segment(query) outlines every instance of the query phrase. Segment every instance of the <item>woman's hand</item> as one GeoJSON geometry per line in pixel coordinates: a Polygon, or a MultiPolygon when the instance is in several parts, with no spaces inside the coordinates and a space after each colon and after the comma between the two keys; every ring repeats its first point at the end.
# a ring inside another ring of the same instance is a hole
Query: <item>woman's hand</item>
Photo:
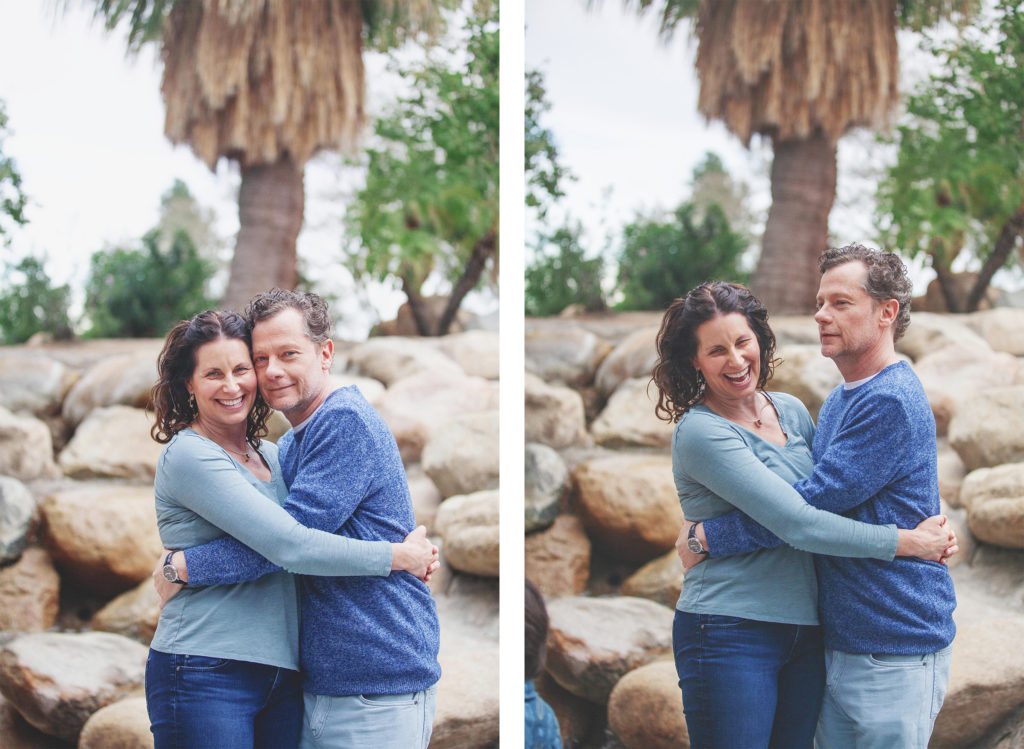
{"type": "Polygon", "coordinates": [[[695,534],[704,546],[707,549],[707,542],[701,525],[684,519],[684,523],[675,543],[676,551],[682,562],[684,571],[688,571],[695,566],[707,559],[707,555],[694,553],[688,548],[687,541],[690,526],[694,525],[698,525],[695,534]]]}
{"type": "Polygon", "coordinates": [[[438,548],[432,544],[426,535],[426,527],[421,525],[408,534],[402,543],[392,544],[393,554],[391,570],[407,571],[425,582],[429,581],[431,574],[440,567],[438,548]]]}
{"type": "Polygon", "coordinates": [[[896,556],[912,556],[928,561],[936,561],[946,565],[949,557],[959,550],[955,534],[945,515],[937,515],[925,519],[912,530],[900,529],[896,556]]]}
{"type": "MultiPolygon", "coordinates": [[[[152,574],[154,586],[160,598],[160,608],[162,609],[167,602],[182,589],[181,585],[170,582],[163,576],[163,569],[167,555],[172,552],[167,549],[163,549],[152,574]]],[[[183,580],[187,580],[187,571],[183,575],[179,569],[179,575],[183,580]]]]}

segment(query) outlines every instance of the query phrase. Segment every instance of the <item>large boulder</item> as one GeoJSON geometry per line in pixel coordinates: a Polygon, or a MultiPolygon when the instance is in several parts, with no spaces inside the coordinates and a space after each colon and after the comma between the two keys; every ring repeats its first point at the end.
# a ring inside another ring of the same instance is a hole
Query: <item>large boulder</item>
{"type": "Polygon", "coordinates": [[[499,415],[497,410],[459,416],[432,430],[423,449],[421,458],[423,470],[433,481],[444,497],[498,488],[499,470],[499,415]]]}
{"type": "Polygon", "coordinates": [[[655,342],[659,326],[647,326],[631,333],[612,350],[602,361],[596,372],[595,383],[600,394],[606,397],[616,390],[625,380],[636,378],[650,379],[654,366],[658,359],[658,355],[655,342]]]}
{"type": "Polygon", "coordinates": [[[547,671],[563,687],[574,694],[597,704],[605,704],[619,679],[633,669],[670,654],[673,610],[644,599],[625,597],[602,598],[566,597],[548,601],[549,626],[547,664],[547,671]]]}
{"type": "Polygon", "coordinates": [[[585,410],[583,400],[577,392],[567,387],[548,384],[536,376],[527,372],[524,379],[525,389],[525,405],[524,424],[526,441],[545,444],[557,450],[584,443],[588,440],[585,425],[585,410]]]}
{"type": "Polygon", "coordinates": [[[437,705],[430,745],[447,749],[481,749],[488,746],[496,746],[499,735],[499,694],[498,651],[496,647],[481,648],[463,648],[456,652],[447,651],[438,656],[442,669],[442,678],[438,684],[437,705]]]}
{"type": "Polygon", "coordinates": [[[1024,462],[974,470],[966,476],[961,489],[961,502],[968,510],[968,523],[971,533],[979,540],[1007,548],[1024,549],[1024,462]]]}
{"type": "Polygon", "coordinates": [[[437,511],[443,499],[441,493],[429,476],[425,475],[419,467],[407,471],[407,481],[412,501],[417,525],[423,525],[427,528],[428,534],[432,534],[437,511]]]}
{"type": "Polygon", "coordinates": [[[466,332],[445,336],[438,340],[439,349],[457,363],[469,375],[482,377],[491,380],[497,380],[499,376],[499,336],[496,331],[478,330],[467,330],[466,332]]]}
{"type": "Polygon", "coordinates": [[[4,749],[77,749],[75,744],[61,741],[40,731],[25,720],[13,705],[0,694],[0,737],[2,737],[4,749]]]}
{"type": "Polygon", "coordinates": [[[947,433],[949,423],[959,406],[971,396],[989,389],[1013,385],[1021,365],[1017,358],[1005,352],[988,351],[959,345],[953,345],[921,356],[914,364],[914,370],[921,381],[935,418],[937,433],[940,437],[947,433]]]}
{"type": "Polygon", "coordinates": [[[114,598],[93,615],[89,623],[90,628],[97,631],[104,631],[124,635],[148,645],[152,641],[160,616],[161,602],[151,579],[146,579],[134,588],[114,598]]]}
{"type": "Polygon", "coordinates": [[[685,749],[690,746],[674,660],[660,660],[640,667],[628,673],[620,679],[611,693],[608,704],[608,720],[610,728],[628,749],[685,749]]]}
{"type": "Polygon", "coordinates": [[[37,633],[21,635],[7,643],[0,652],[0,691],[30,723],[43,732],[66,741],[75,741],[89,717],[99,709],[128,695],[143,686],[147,650],[143,645],[118,635],[98,632],[80,633],[37,633]]]}
{"type": "Polygon", "coordinates": [[[495,382],[458,373],[447,373],[439,371],[421,371],[394,382],[378,401],[377,408],[396,438],[403,460],[406,464],[417,462],[421,459],[423,449],[432,432],[458,416],[496,410],[499,404],[499,390],[495,382]]]}
{"type": "Polygon", "coordinates": [[[570,325],[557,328],[535,328],[525,333],[525,369],[549,382],[555,382],[572,387],[582,387],[592,383],[598,366],[611,350],[610,345],[589,331],[570,325]]]}
{"type": "Polygon", "coordinates": [[[72,427],[78,426],[92,411],[98,408],[119,405],[144,409],[149,401],[151,390],[157,380],[157,353],[149,351],[109,357],[101,360],[94,365],[78,380],[65,399],[62,411],[65,421],[72,427]]]}
{"type": "Polygon", "coordinates": [[[357,388],[366,400],[375,406],[386,391],[384,384],[378,380],[368,377],[353,374],[345,372],[337,373],[332,372],[329,377],[332,388],[339,388],[353,386],[357,388]]]}
{"type": "Polygon", "coordinates": [[[9,476],[0,476],[0,564],[5,564],[17,559],[28,544],[28,537],[34,527],[38,515],[36,502],[31,492],[18,480],[9,476]]]}
{"type": "Polygon", "coordinates": [[[60,471],[54,461],[51,432],[45,423],[34,417],[17,415],[0,406],[0,473],[25,481],[43,478],[55,478],[60,475],[60,471]]]}
{"type": "Polygon", "coordinates": [[[57,618],[60,587],[60,580],[48,553],[40,548],[34,547],[26,550],[15,564],[0,568],[0,631],[11,632],[34,632],[47,630],[55,624],[57,618]]]}
{"type": "Polygon", "coordinates": [[[1008,463],[1024,461],[1024,431],[1020,428],[1024,420],[1024,385],[986,390],[966,399],[957,409],[949,427],[949,444],[957,451],[968,471],[1008,463]]]}
{"type": "Polygon", "coordinates": [[[1004,618],[959,625],[953,644],[953,654],[949,685],[943,706],[936,721],[930,745],[933,749],[958,749],[971,745],[1024,704],[1024,650],[1018,646],[1024,639],[1024,616],[1008,616],[1004,618]]]}
{"type": "Polygon", "coordinates": [[[622,595],[646,598],[674,609],[679,598],[684,576],[682,562],[674,549],[647,563],[624,581],[621,590],[622,595]]]}
{"type": "Polygon", "coordinates": [[[612,394],[605,407],[591,425],[591,433],[596,443],[609,447],[634,445],[656,447],[670,447],[675,424],[659,419],[655,413],[658,395],[657,389],[648,377],[625,380],[612,394]]]}
{"type": "Polygon", "coordinates": [[[774,369],[774,374],[768,385],[769,390],[789,393],[800,399],[815,418],[825,400],[835,387],[842,383],[842,375],[831,360],[821,355],[819,345],[809,345],[792,344],[778,347],[776,353],[782,362],[774,369]]]}
{"type": "Polygon", "coordinates": [[[581,521],[573,515],[560,515],[548,529],[527,535],[525,539],[524,558],[525,576],[533,582],[545,597],[557,597],[579,595],[585,591],[589,577],[591,556],[591,544],[581,521]]]}
{"type": "Polygon", "coordinates": [[[13,412],[26,411],[38,416],[54,415],[60,412],[63,399],[77,378],[76,374],[60,362],[42,354],[20,352],[14,353],[5,348],[0,354],[0,406],[13,412]]]}
{"type": "Polygon", "coordinates": [[[586,460],[577,466],[574,475],[579,494],[579,510],[593,540],[611,555],[626,560],[645,561],[673,548],[683,517],[671,471],[671,460],[668,456],[623,454],[586,460]]]}
{"type": "Polygon", "coordinates": [[[104,707],[92,714],[85,724],[79,738],[78,749],[153,749],[154,739],[150,726],[145,696],[137,696],[120,700],[104,707]]]}
{"type": "Polygon", "coordinates": [[[802,315],[789,315],[771,316],[769,322],[776,339],[778,346],[803,345],[820,347],[819,328],[811,313],[802,315]]]}
{"type": "Polygon", "coordinates": [[[155,507],[152,488],[143,486],[93,485],[56,491],[43,501],[42,510],[45,521],[44,541],[58,567],[66,577],[87,590],[103,594],[119,593],[149,578],[162,545],[157,531],[155,507]]]}
{"type": "Polygon", "coordinates": [[[911,323],[906,332],[896,343],[897,351],[908,356],[915,361],[927,354],[934,352],[952,345],[958,345],[980,351],[992,350],[986,340],[973,331],[958,317],[949,315],[926,312],[914,312],[911,317],[911,323]]]}
{"type": "Polygon", "coordinates": [[[1016,357],[1024,357],[1024,309],[1005,307],[1000,307],[992,309],[979,311],[963,316],[963,321],[967,326],[981,337],[996,351],[1005,352],[1016,357]]]}
{"type": "Polygon", "coordinates": [[[370,339],[351,348],[345,354],[348,369],[354,373],[379,380],[389,387],[394,383],[418,373],[427,371],[450,378],[465,374],[458,364],[439,350],[432,342],[414,338],[388,337],[370,339]]]}
{"type": "Polygon", "coordinates": [[[950,446],[946,440],[940,440],[938,445],[937,462],[937,467],[940,497],[948,503],[950,507],[959,508],[963,506],[960,499],[960,493],[962,484],[967,472],[962,460],[956,451],[950,446]]]}
{"type": "Polygon", "coordinates": [[[497,491],[491,490],[445,499],[438,510],[434,525],[436,531],[444,540],[442,552],[449,563],[458,570],[476,575],[497,577],[499,573],[500,542],[499,521],[499,495],[497,491]]]}
{"type": "Polygon", "coordinates": [[[561,503],[570,490],[570,480],[568,468],[559,454],[548,446],[538,443],[527,443],[525,449],[524,472],[524,526],[526,534],[550,526],[558,515],[561,503]]]}
{"type": "Polygon", "coordinates": [[[126,478],[152,481],[163,446],[151,438],[151,415],[142,409],[121,405],[107,407],[94,409],[79,426],[74,436],[59,456],[59,464],[65,475],[77,478],[103,477],[126,478]]]}

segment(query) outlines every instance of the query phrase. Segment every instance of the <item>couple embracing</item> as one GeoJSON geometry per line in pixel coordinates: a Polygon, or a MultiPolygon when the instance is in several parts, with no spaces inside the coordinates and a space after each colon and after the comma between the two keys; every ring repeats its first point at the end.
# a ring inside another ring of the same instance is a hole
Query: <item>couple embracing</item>
{"type": "Polygon", "coordinates": [[[334,388],[329,375],[334,353],[329,312],[319,296],[275,289],[253,298],[244,317],[232,312],[207,311],[177,325],[168,335],[158,361],[159,380],[153,391],[154,439],[164,444],[155,479],[157,519],[164,550],[153,577],[164,602],[146,668],[146,698],[156,747],[357,747],[426,749],[431,732],[440,668],[438,618],[426,581],[438,565],[437,552],[415,520],[401,456],[388,426],[355,387],[334,388]],[[271,408],[283,413],[293,427],[275,444],[265,440],[271,408]]]}

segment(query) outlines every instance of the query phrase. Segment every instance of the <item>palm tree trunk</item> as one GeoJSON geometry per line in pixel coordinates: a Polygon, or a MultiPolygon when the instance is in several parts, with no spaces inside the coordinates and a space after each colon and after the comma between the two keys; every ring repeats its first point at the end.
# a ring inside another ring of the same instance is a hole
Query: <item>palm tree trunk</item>
{"type": "Polygon", "coordinates": [[[230,276],[222,307],[242,312],[253,295],[274,287],[294,289],[297,283],[296,260],[296,241],[303,222],[304,204],[303,170],[289,156],[282,156],[275,163],[241,167],[242,178],[239,196],[239,210],[240,228],[230,271],[230,276]]]}
{"type": "Polygon", "coordinates": [[[827,247],[828,217],[834,200],[836,185],[836,145],[820,131],[806,139],[782,141],[775,144],[771,178],[772,203],[765,230],[760,258],[752,280],[752,290],[773,315],[813,312],[820,278],[817,266],[818,258],[827,247]]]}

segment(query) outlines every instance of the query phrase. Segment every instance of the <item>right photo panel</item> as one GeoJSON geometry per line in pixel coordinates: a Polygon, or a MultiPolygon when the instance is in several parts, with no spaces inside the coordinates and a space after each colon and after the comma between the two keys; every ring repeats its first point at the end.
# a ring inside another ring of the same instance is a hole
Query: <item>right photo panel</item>
{"type": "Polygon", "coordinates": [[[627,749],[758,747],[1012,749],[1024,744],[1024,507],[1024,21],[1024,9],[1007,0],[932,2],[817,0],[525,0],[525,746],[627,749]]]}

